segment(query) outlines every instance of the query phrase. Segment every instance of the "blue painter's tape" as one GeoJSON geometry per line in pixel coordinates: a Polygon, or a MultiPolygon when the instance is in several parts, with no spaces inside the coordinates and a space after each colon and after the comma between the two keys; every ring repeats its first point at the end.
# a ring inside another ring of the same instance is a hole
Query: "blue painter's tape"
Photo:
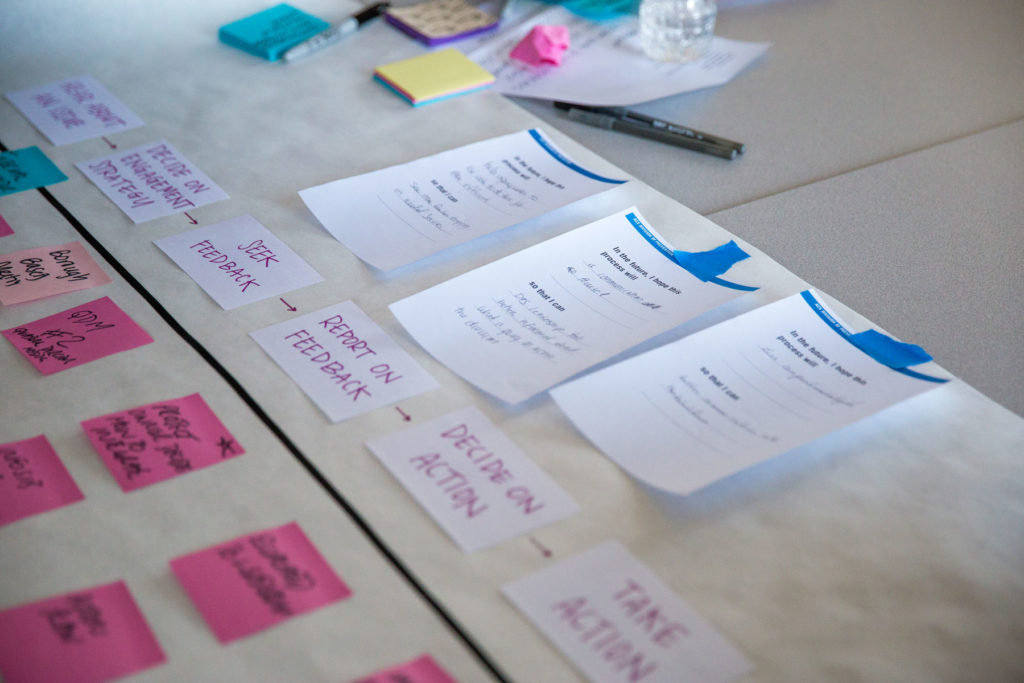
{"type": "Polygon", "coordinates": [[[733,289],[744,291],[757,291],[758,287],[746,286],[720,279],[717,276],[727,271],[737,262],[750,256],[732,241],[706,252],[689,252],[674,250],[656,237],[639,219],[634,213],[630,212],[625,216],[633,227],[653,246],[667,258],[683,268],[702,281],[733,289]]]}
{"type": "Polygon", "coordinates": [[[750,257],[734,241],[730,241],[711,250],[702,252],[689,252],[677,250],[673,253],[674,260],[702,281],[708,281],[726,272],[736,263],[750,257]]]}
{"type": "Polygon", "coordinates": [[[873,329],[869,329],[862,332],[851,335],[850,340],[857,347],[883,364],[895,369],[903,368],[931,361],[932,357],[920,346],[907,343],[899,342],[873,329]]]}
{"type": "Polygon", "coordinates": [[[833,330],[851,344],[878,362],[906,376],[937,383],[944,383],[949,380],[930,376],[910,370],[907,367],[929,361],[933,358],[920,346],[897,341],[875,330],[868,330],[858,333],[852,333],[830,314],[808,289],[800,294],[815,313],[833,330]]]}
{"type": "Polygon", "coordinates": [[[578,173],[594,180],[611,184],[623,184],[628,181],[607,178],[594,173],[578,165],[566,157],[557,150],[535,129],[529,129],[529,133],[534,140],[546,151],[554,158],[562,164],[578,173]]]}

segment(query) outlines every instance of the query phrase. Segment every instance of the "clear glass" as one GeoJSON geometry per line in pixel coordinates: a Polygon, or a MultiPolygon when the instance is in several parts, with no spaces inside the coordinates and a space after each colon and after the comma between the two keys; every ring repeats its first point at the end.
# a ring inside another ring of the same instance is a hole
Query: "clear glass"
{"type": "Polygon", "coordinates": [[[655,60],[673,62],[686,62],[698,59],[706,53],[712,39],[717,15],[717,5],[715,0],[641,0],[639,11],[640,41],[645,54],[655,60]]]}

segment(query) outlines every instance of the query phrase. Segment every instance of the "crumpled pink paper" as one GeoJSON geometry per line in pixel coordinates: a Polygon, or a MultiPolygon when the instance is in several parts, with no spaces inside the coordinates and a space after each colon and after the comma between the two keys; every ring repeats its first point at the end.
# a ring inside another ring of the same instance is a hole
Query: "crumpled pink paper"
{"type": "Polygon", "coordinates": [[[535,66],[544,64],[559,65],[564,52],[569,46],[569,35],[568,28],[563,25],[538,25],[533,27],[526,37],[516,45],[510,53],[510,57],[535,66]]]}

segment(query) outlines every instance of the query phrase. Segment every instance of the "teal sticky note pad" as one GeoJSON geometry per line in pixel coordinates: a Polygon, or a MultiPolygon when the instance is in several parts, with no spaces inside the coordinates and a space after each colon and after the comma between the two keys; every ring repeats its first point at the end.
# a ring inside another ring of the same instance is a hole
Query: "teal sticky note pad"
{"type": "Polygon", "coordinates": [[[279,59],[285,51],[297,44],[327,29],[330,25],[321,19],[283,3],[223,26],[219,30],[219,39],[224,43],[271,61],[279,59]]]}
{"type": "Polygon", "coordinates": [[[55,165],[48,159],[38,147],[33,146],[27,148],[0,153],[0,196],[11,194],[48,185],[67,180],[67,176],[55,165]]]}

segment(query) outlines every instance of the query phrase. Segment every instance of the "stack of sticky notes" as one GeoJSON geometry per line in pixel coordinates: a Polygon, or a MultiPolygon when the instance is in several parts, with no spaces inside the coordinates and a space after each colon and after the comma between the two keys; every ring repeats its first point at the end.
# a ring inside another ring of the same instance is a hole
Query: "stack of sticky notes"
{"type": "Polygon", "coordinates": [[[219,30],[219,39],[224,43],[271,61],[276,61],[290,48],[331,27],[328,23],[287,4],[283,3],[223,26],[219,30]]]}
{"type": "Polygon", "coordinates": [[[498,18],[483,11],[463,0],[428,0],[413,5],[388,9],[385,18],[388,23],[427,45],[434,46],[468,37],[495,29],[499,22],[498,18]]]}
{"type": "Polygon", "coordinates": [[[429,103],[482,89],[492,84],[496,78],[453,47],[376,67],[374,74],[375,79],[387,86],[415,106],[429,103]]]}

